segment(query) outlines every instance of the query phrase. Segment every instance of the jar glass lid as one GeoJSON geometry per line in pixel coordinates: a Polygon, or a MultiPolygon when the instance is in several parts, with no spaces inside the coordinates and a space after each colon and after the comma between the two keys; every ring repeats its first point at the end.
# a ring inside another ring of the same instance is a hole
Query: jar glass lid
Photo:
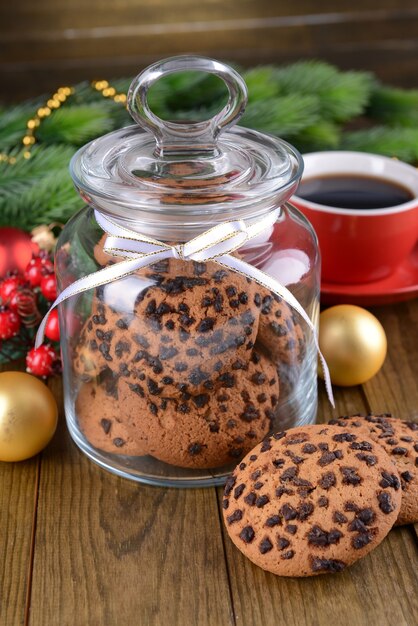
{"type": "Polygon", "coordinates": [[[127,96],[128,109],[136,124],[105,135],[87,144],[74,155],[71,164],[71,173],[76,187],[87,202],[111,215],[131,220],[152,221],[179,218],[192,223],[209,214],[214,222],[233,217],[255,217],[266,209],[266,205],[279,207],[296,191],[303,169],[302,158],[296,149],[278,138],[240,127],[234,126],[244,112],[247,101],[247,89],[242,77],[232,68],[215,60],[193,56],[179,56],[160,61],[147,68],[133,80],[127,96]],[[226,83],[229,95],[227,105],[212,118],[197,122],[172,122],[159,119],[149,108],[147,98],[148,91],[155,82],[165,75],[186,70],[196,70],[217,75],[226,83]]]}

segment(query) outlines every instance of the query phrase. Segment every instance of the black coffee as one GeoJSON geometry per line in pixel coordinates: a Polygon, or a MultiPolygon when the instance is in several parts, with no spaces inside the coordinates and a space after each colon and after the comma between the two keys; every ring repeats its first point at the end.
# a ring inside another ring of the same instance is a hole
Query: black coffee
{"type": "Polygon", "coordinates": [[[374,209],[391,207],[411,201],[415,197],[411,191],[401,185],[376,177],[348,175],[333,175],[304,179],[296,195],[307,200],[318,204],[340,208],[357,209],[374,209]]]}

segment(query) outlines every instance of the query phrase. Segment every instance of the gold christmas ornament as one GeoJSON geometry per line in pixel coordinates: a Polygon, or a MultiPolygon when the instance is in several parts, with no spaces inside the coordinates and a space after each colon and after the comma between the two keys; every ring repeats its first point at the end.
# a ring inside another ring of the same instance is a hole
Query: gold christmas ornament
{"type": "Polygon", "coordinates": [[[58,414],[57,404],[51,392],[40,380],[33,376],[22,372],[2,372],[0,376],[0,460],[9,462],[25,460],[35,455],[43,449],[51,439],[56,429],[58,414]]]}
{"type": "MultiPolygon", "coordinates": [[[[348,386],[361,384],[373,377],[381,368],[385,359],[387,351],[387,341],[384,329],[378,319],[368,311],[360,307],[352,305],[338,305],[321,312],[320,319],[319,340],[320,348],[328,364],[333,385],[348,386]]],[[[321,370],[318,374],[323,378],[321,370]]]]}

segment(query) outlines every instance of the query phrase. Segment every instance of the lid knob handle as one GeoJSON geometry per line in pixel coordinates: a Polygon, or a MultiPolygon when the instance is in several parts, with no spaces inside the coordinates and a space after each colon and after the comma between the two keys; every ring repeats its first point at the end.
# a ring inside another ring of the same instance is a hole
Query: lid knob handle
{"type": "Polygon", "coordinates": [[[176,56],[156,62],[141,72],[131,83],[127,98],[129,112],[133,119],[142,127],[154,135],[157,146],[157,153],[160,157],[168,153],[181,153],[187,150],[212,153],[216,150],[216,142],[220,133],[236,123],[244,112],[247,101],[247,89],[244,80],[234,69],[227,65],[212,59],[198,56],[176,56]],[[213,117],[205,121],[185,123],[172,122],[163,120],[154,114],[148,106],[147,95],[151,86],[163,76],[170,74],[188,70],[199,71],[217,75],[224,81],[228,89],[229,95],[227,104],[213,117]]]}

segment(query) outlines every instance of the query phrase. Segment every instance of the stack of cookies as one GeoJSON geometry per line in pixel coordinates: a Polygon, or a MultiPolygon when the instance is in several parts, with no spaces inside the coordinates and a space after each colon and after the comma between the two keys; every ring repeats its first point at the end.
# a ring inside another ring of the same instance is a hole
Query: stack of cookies
{"type": "Polygon", "coordinates": [[[284,576],[307,576],[324,573],[340,572],[376,547],[395,524],[418,522],[418,424],[395,419],[387,415],[376,416],[370,415],[338,418],[324,425],[314,425],[290,429],[267,438],[246,455],[226,482],[223,503],[224,520],[229,536],[242,553],[263,569],[284,576]]]}
{"type": "MultiPolygon", "coordinates": [[[[91,445],[105,452],[135,456],[149,454],[162,461],[179,467],[204,468],[220,467],[240,458],[270,432],[277,410],[280,391],[279,376],[280,366],[297,370],[303,357],[304,339],[302,328],[285,302],[245,277],[211,262],[201,263],[169,259],[141,270],[135,276],[139,286],[129,309],[125,294],[119,292],[117,299],[107,297],[107,287],[96,289],[90,317],[86,321],[73,352],[74,372],[82,382],[76,404],[79,427],[91,445]]],[[[103,265],[112,262],[99,245],[95,252],[97,261],[103,265]]]]}

